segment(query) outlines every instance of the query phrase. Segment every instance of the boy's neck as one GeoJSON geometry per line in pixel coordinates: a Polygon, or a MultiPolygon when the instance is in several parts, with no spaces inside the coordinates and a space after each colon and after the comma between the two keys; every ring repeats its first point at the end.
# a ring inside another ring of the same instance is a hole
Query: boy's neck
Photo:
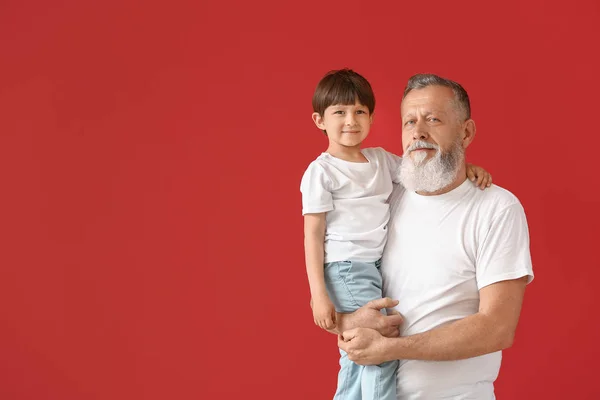
{"type": "Polygon", "coordinates": [[[332,156],[346,161],[353,162],[369,162],[366,158],[361,152],[360,145],[351,147],[342,146],[335,144],[331,143],[326,151],[326,152],[332,156]]]}

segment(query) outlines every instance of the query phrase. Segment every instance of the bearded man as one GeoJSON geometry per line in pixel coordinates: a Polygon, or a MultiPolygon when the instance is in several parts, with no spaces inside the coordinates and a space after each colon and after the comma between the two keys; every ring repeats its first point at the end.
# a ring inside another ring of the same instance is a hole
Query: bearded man
{"type": "Polygon", "coordinates": [[[510,347],[513,342],[526,286],[533,278],[527,222],[523,208],[517,198],[508,191],[495,185],[480,191],[466,179],[465,151],[474,138],[476,129],[472,119],[468,94],[459,83],[430,74],[419,74],[410,78],[404,93],[401,107],[403,156],[401,181],[390,197],[391,212],[388,239],[381,263],[385,298],[371,302],[353,313],[340,315],[339,347],[348,353],[348,358],[359,364],[374,365],[393,360],[400,360],[397,376],[398,399],[494,399],[494,383],[499,373],[502,350],[510,347]],[[398,338],[397,329],[400,314],[403,319],[398,338]],[[383,308],[390,308],[387,317],[378,311],[383,308]]]}

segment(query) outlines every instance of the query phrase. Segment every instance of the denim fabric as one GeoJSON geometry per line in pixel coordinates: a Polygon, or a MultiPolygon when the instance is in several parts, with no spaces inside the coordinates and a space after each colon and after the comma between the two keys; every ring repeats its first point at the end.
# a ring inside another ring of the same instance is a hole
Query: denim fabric
{"type": "MultiPolygon", "coordinates": [[[[380,261],[373,262],[342,261],[325,264],[325,281],[328,293],[338,312],[348,313],[356,310],[368,302],[382,297],[382,278],[379,271],[380,261]]],[[[334,400],[396,400],[396,372],[399,361],[392,361],[373,366],[361,366],[350,361],[344,351],[340,350],[340,370],[338,376],[338,385],[334,400]]]]}

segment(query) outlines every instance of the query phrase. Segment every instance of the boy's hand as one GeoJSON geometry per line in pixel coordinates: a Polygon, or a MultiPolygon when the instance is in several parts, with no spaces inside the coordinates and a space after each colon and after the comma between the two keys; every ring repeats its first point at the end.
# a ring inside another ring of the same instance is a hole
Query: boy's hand
{"type": "Polygon", "coordinates": [[[312,306],[313,316],[315,324],[321,328],[326,330],[330,330],[335,328],[336,324],[336,311],[334,305],[328,297],[317,299],[313,299],[312,306]]]}
{"type": "Polygon", "coordinates": [[[472,182],[476,182],[476,186],[483,190],[487,187],[491,186],[492,182],[492,177],[490,173],[485,170],[481,167],[471,164],[467,163],[466,168],[468,177],[472,182]]]}

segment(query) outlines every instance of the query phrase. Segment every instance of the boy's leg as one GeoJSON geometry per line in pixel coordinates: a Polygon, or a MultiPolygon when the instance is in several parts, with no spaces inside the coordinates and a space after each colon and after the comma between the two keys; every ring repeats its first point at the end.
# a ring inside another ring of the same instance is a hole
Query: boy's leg
{"type": "MultiPolygon", "coordinates": [[[[325,281],[329,295],[338,312],[352,312],[368,302],[382,297],[382,279],[379,271],[380,261],[370,263],[351,261],[345,261],[327,264],[325,268],[325,281]]],[[[340,375],[342,377],[342,370],[346,367],[345,362],[353,365],[351,372],[345,371],[344,376],[351,374],[356,378],[357,374],[353,368],[358,368],[358,381],[361,382],[357,394],[353,389],[350,393],[357,397],[338,397],[338,392],[344,393],[344,385],[350,385],[354,388],[356,384],[338,379],[338,389],[335,400],[342,399],[396,400],[396,373],[397,361],[392,361],[379,366],[363,367],[355,364],[347,359],[344,353],[340,361],[341,368],[340,375]]]]}
{"type": "Polygon", "coordinates": [[[340,358],[340,370],[338,374],[338,379],[336,392],[334,396],[334,400],[362,400],[361,391],[361,379],[362,367],[349,360],[346,353],[342,350],[340,350],[341,357],[340,358]]]}
{"type": "Polygon", "coordinates": [[[361,375],[361,392],[362,400],[396,400],[396,376],[398,364],[398,360],[395,360],[378,365],[365,366],[361,375]]]}
{"type": "Polygon", "coordinates": [[[348,313],[354,311],[372,300],[382,298],[382,279],[379,270],[380,261],[372,262],[342,261],[325,264],[325,281],[328,293],[338,312],[348,313]]]}
{"type": "MultiPolygon", "coordinates": [[[[347,285],[347,273],[351,268],[352,263],[348,261],[329,263],[325,265],[325,282],[329,296],[335,307],[337,312],[350,312],[354,311],[360,307],[354,298],[347,285]]],[[[349,360],[346,353],[340,349],[340,369],[338,375],[337,387],[334,400],[361,400],[361,382],[362,366],[356,364],[349,360]]]]}

